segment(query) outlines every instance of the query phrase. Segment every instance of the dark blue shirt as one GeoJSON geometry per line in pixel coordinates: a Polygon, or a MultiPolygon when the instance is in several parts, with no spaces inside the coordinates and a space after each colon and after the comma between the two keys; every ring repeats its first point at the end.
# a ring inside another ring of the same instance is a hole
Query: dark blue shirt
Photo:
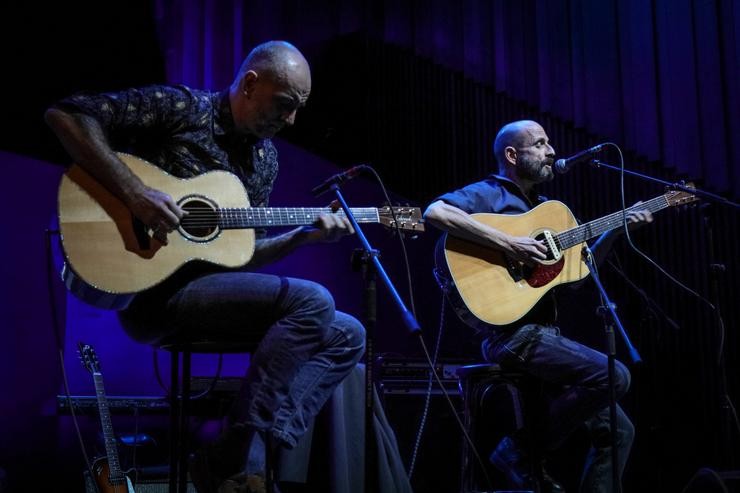
{"type": "Polygon", "coordinates": [[[534,206],[544,201],[545,197],[540,196],[526,197],[517,184],[505,177],[493,174],[483,180],[469,185],[455,191],[444,194],[435,200],[441,200],[464,211],[469,214],[478,213],[488,213],[515,214],[527,212],[534,206]]]}

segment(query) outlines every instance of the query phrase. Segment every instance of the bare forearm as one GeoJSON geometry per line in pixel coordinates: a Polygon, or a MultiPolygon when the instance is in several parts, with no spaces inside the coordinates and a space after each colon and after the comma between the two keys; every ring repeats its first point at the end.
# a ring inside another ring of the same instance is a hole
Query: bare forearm
{"type": "Polygon", "coordinates": [[[482,223],[474,220],[471,216],[457,208],[441,202],[435,202],[425,212],[424,219],[437,228],[454,236],[474,242],[485,246],[504,249],[505,244],[505,235],[501,232],[482,223]]]}
{"type": "Polygon", "coordinates": [[[503,251],[515,259],[532,266],[534,262],[539,262],[545,259],[547,250],[543,242],[526,236],[512,236],[502,231],[477,221],[463,210],[441,201],[437,201],[429,206],[425,212],[425,219],[436,227],[453,235],[485,246],[503,251]]]}
{"type": "Polygon", "coordinates": [[[140,179],[130,171],[126,165],[122,163],[110,146],[99,123],[94,118],[80,114],[72,114],[56,109],[49,109],[45,115],[45,119],[73,160],[92,175],[109,191],[126,202],[133,196],[142,191],[143,185],[140,179]]]}

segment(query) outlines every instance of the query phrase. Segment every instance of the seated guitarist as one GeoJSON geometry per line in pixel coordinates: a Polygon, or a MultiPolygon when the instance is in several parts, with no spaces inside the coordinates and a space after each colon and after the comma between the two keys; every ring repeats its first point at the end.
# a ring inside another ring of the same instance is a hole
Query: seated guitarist
{"type": "MultiPolygon", "coordinates": [[[[551,291],[523,318],[507,326],[495,326],[481,323],[485,337],[482,347],[485,358],[506,368],[532,375],[554,389],[553,398],[548,404],[546,423],[534,439],[545,453],[553,451],[580,425],[585,423],[592,440],[592,449],[582,477],[581,492],[612,491],[609,422],[607,357],[601,353],[562,336],[555,324],[556,308],[551,291]]],[[[528,211],[543,200],[535,191],[535,185],[553,179],[552,163],[555,152],[544,129],[535,121],[517,121],[506,125],[499,131],[494,143],[494,153],[498,163],[499,175],[491,174],[485,179],[441,196],[427,207],[425,218],[428,222],[451,235],[502,251],[511,258],[530,266],[545,259],[546,246],[542,242],[529,237],[515,237],[473,219],[468,214],[479,213],[518,214],[528,211]]],[[[523,429],[502,440],[491,454],[490,460],[518,488],[535,490],[532,468],[525,453],[523,429]]],[[[633,441],[634,428],[626,414],[618,406],[617,419],[619,456],[622,473],[633,441]]],[[[631,374],[622,363],[616,361],[616,390],[619,398],[627,392],[631,374]]],[[[597,263],[603,259],[619,230],[614,230],[599,238],[593,248],[597,263]]],[[[563,491],[563,487],[542,469],[542,492],[563,491]]],[[[644,210],[627,215],[631,223],[652,222],[651,212],[644,210]]]]}
{"type": "MultiPolygon", "coordinates": [[[[191,262],[165,281],[138,295],[120,317],[135,339],[150,343],[196,339],[223,342],[261,342],[252,357],[239,399],[231,417],[231,425],[213,445],[197,454],[190,469],[199,493],[215,493],[227,478],[247,476],[249,486],[264,491],[264,438],[270,451],[294,446],[336,386],[350,373],[364,352],[364,328],[355,318],[335,310],[333,298],[324,287],[306,280],[242,271],[226,271],[191,262]]],[[[253,206],[266,206],[278,169],[277,152],[270,139],[282,128],[294,123],[297,110],[305,104],[312,87],[309,65],[298,49],[284,41],[271,41],[258,46],[248,54],[231,86],[218,93],[180,86],[153,86],[114,93],[71,96],[47,111],[46,120],[74,160],[128,206],[132,214],[153,232],[155,240],[164,244],[185,213],[169,195],[144,183],[118,158],[113,150],[131,152],[178,177],[190,177],[215,169],[234,173],[242,180],[253,206]]],[[[323,214],[312,227],[302,227],[272,238],[258,238],[251,266],[272,262],[304,244],[335,241],[353,231],[346,218],[323,214]]]]}

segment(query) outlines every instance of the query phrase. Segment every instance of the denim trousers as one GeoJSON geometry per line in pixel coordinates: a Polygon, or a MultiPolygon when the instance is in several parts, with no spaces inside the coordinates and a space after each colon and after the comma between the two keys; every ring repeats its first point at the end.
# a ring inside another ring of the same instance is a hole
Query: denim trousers
{"type": "MultiPolygon", "coordinates": [[[[160,333],[159,340],[174,341],[207,340],[222,343],[255,343],[256,349],[252,354],[249,368],[230,417],[232,424],[241,423],[258,430],[270,432],[289,447],[293,447],[339,383],[350,373],[364,352],[365,332],[361,323],[349,315],[335,310],[333,298],[323,286],[311,281],[250,272],[225,272],[202,276],[189,282],[162,302],[160,309],[167,322],[163,326],[168,331],[160,333]]],[[[142,318],[150,324],[160,318],[152,315],[152,302],[135,306],[121,317],[125,327],[136,326],[140,340],[142,318]]],[[[152,342],[152,328],[145,336],[152,342]]]]}
{"type": "MultiPolygon", "coordinates": [[[[613,492],[612,484],[608,365],[606,355],[561,335],[557,327],[530,324],[509,332],[491,332],[482,345],[484,356],[488,361],[498,363],[503,368],[526,373],[542,381],[546,405],[542,425],[537,431],[536,442],[546,451],[555,450],[577,427],[585,425],[591,440],[591,447],[583,473],[580,492],[613,492]]],[[[634,427],[622,409],[617,404],[617,442],[620,478],[624,470],[634,437],[634,427]]],[[[615,360],[615,389],[618,400],[627,392],[630,382],[630,372],[621,362],[615,360]]]]}

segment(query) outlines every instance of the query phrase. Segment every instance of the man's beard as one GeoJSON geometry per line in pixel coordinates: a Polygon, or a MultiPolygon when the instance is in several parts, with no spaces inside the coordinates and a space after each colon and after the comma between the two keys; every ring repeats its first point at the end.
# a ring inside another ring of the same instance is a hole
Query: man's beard
{"type": "Polygon", "coordinates": [[[529,158],[525,156],[521,156],[517,164],[516,170],[518,177],[533,183],[540,183],[552,180],[554,176],[552,165],[553,160],[548,158],[541,161],[537,159],[529,158]]]}

